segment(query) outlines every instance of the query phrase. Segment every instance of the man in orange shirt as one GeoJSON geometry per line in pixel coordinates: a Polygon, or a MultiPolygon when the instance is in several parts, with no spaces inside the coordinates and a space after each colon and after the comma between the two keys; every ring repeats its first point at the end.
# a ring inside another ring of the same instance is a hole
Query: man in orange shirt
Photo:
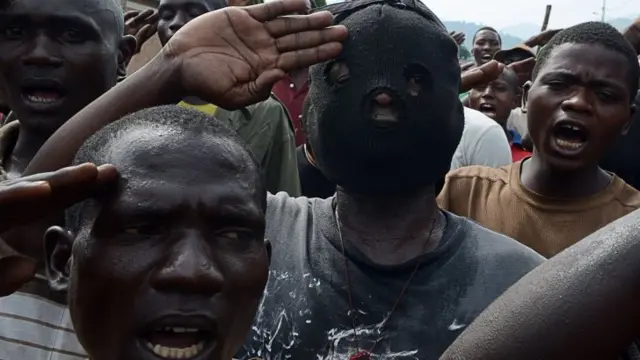
{"type": "Polygon", "coordinates": [[[577,25],[559,33],[541,50],[533,75],[533,82],[525,95],[530,135],[535,147],[532,157],[499,169],[476,167],[463,168],[449,174],[438,200],[440,206],[459,215],[470,217],[486,227],[516,239],[547,257],[554,255],[614,220],[640,207],[640,193],[618,177],[601,169],[599,163],[602,156],[609,149],[620,134],[626,132],[635,109],[633,102],[637,91],[640,70],[634,49],[616,29],[605,23],[590,22],[577,25]]]}

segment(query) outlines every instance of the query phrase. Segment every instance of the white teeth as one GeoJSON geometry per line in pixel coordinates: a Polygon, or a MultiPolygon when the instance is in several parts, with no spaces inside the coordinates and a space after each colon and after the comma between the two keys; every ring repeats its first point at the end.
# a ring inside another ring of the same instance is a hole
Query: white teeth
{"type": "Polygon", "coordinates": [[[566,124],[567,125],[562,125],[562,127],[568,129],[576,131],[582,131],[582,128],[580,127],[579,126],[566,124]]]}
{"type": "Polygon", "coordinates": [[[178,327],[174,327],[170,330],[176,333],[195,333],[199,331],[199,329],[195,328],[188,328],[178,327]]]}
{"type": "Polygon", "coordinates": [[[165,327],[161,329],[158,329],[164,332],[183,333],[195,333],[201,330],[194,328],[174,327],[165,327]]]}
{"type": "Polygon", "coordinates": [[[557,145],[559,147],[571,150],[576,150],[583,146],[584,142],[574,142],[556,138],[555,141],[557,145]]]}
{"type": "Polygon", "coordinates": [[[162,358],[167,359],[188,359],[197,356],[204,348],[204,342],[200,342],[189,347],[180,349],[178,348],[172,348],[163,346],[158,344],[154,345],[148,342],[147,341],[146,345],[153,353],[162,358]]]}
{"type": "Polygon", "coordinates": [[[30,102],[47,104],[55,102],[57,99],[58,98],[50,97],[45,97],[30,95],[27,96],[27,97],[30,102]]]}

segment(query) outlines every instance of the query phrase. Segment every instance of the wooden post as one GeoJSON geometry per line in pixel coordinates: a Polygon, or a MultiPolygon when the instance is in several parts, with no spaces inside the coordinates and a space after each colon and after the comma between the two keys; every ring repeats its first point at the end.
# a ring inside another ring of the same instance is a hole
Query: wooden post
{"type": "Polygon", "coordinates": [[[552,7],[552,5],[547,5],[546,8],[545,15],[542,26],[541,31],[542,32],[546,31],[548,26],[551,11],[552,7]]]}

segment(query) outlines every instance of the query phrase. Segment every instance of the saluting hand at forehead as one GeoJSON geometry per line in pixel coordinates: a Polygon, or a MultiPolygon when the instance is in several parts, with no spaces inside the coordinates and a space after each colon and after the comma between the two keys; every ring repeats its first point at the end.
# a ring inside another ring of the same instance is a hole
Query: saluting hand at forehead
{"type": "MultiPolygon", "coordinates": [[[[332,27],[333,17],[328,11],[304,16],[281,16],[286,14],[306,12],[308,5],[306,1],[284,0],[246,7],[229,7],[200,16],[187,24],[174,35],[163,50],[162,56],[171,60],[178,66],[180,91],[184,90],[225,108],[234,109],[265,99],[269,96],[272,86],[289,71],[331,59],[341,53],[342,45],[338,42],[346,39],[347,31],[343,26],[332,27]]],[[[175,94],[176,98],[181,98],[185,94],[175,94]]]]}
{"type": "MultiPolygon", "coordinates": [[[[110,184],[115,184],[118,177],[115,167],[106,165],[100,167],[90,164],[84,164],[62,169],[54,172],[42,173],[0,183],[0,232],[5,231],[14,226],[27,224],[40,220],[42,217],[60,212],[69,206],[90,197],[103,189],[110,184]]],[[[31,280],[36,271],[37,261],[17,252],[0,239],[0,296],[9,295],[31,280]]]]}

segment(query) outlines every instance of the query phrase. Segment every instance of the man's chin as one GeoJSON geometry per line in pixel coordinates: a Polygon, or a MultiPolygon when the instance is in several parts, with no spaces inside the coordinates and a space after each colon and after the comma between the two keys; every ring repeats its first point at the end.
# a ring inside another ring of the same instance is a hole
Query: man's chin
{"type": "Polygon", "coordinates": [[[57,114],[29,114],[22,116],[17,116],[16,119],[20,121],[20,127],[27,131],[39,134],[47,137],[53,135],[68,119],[68,117],[62,117],[57,114]]]}

